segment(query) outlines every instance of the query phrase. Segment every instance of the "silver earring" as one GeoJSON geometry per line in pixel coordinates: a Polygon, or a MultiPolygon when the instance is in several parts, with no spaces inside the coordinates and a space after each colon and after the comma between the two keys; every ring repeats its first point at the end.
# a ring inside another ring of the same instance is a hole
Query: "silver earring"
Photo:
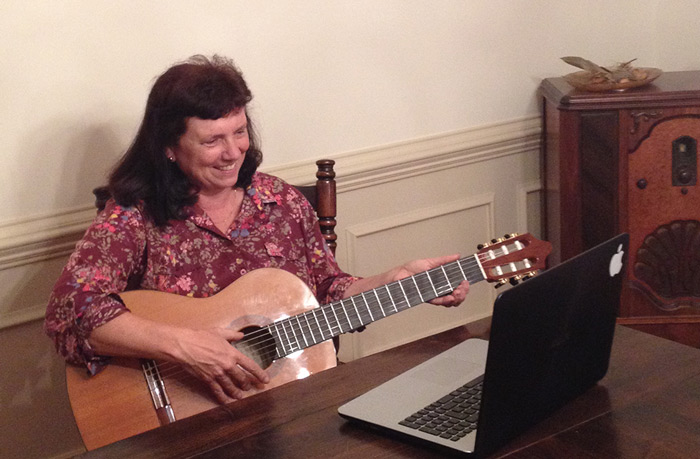
{"type": "Polygon", "coordinates": [[[172,156],[168,156],[169,161],[174,162],[176,161],[176,158],[172,156]]]}

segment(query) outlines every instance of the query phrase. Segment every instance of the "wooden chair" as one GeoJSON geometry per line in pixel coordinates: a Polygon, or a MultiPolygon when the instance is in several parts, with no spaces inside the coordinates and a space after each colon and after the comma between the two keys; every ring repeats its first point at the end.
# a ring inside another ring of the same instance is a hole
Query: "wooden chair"
{"type": "Polygon", "coordinates": [[[334,166],[335,160],[323,159],[316,162],[317,168],[316,176],[317,180],[315,185],[301,186],[295,186],[309,201],[316,212],[324,239],[334,254],[337,246],[337,236],[335,232],[336,220],[336,187],[334,166]]]}
{"type": "MultiPolygon", "coordinates": [[[[317,168],[316,176],[317,180],[315,185],[301,186],[295,186],[309,201],[316,212],[319,222],[322,234],[333,254],[335,254],[337,243],[337,236],[335,232],[336,220],[336,187],[334,165],[336,161],[328,159],[323,159],[316,162],[317,168]]],[[[339,349],[340,342],[338,335],[332,339],[337,353],[339,349]]]]}

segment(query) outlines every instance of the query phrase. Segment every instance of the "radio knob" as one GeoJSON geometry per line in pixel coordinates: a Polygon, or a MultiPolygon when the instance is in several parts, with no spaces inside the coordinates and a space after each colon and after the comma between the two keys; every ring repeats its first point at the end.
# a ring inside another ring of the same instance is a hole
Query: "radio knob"
{"type": "Polygon", "coordinates": [[[680,170],[679,168],[677,175],[677,179],[680,183],[685,184],[687,184],[691,182],[693,178],[693,175],[691,171],[686,168],[681,168],[680,170]]]}

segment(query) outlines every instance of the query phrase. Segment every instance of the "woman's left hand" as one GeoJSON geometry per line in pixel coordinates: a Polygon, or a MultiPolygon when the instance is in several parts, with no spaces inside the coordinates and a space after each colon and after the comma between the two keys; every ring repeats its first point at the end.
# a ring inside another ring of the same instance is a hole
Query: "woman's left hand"
{"type": "MultiPolygon", "coordinates": [[[[344,299],[352,296],[390,283],[431,269],[458,260],[460,255],[450,255],[434,258],[413,260],[409,262],[378,275],[364,278],[360,278],[348,287],[344,293],[344,299]]],[[[469,283],[465,280],[451,293],[431,300],[430,303],[448,307],[457,306],[463,302],[469,290],[469,283]]]]}
{"type": "MultiPolygon", "coordinates": [[[[425,259],[414,260],[396,268],[395,280],[397,280],[414,275],[421,272],[455,261],[459,259],[459,255],[450,255],[441,257],[425,259]]],[[[432,304],[449,307],[459,306],[464,300],[469,291],[469,283],[465,280],[451,293],[434,299],[429,302],[432,304]]]]}

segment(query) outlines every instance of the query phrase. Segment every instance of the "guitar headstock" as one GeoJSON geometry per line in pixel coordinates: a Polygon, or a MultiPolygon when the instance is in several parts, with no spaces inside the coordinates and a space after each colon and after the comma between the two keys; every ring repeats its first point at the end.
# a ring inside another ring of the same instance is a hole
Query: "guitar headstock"
{"type": "Polygon", "coordinates": [[[513,284],[533,276],[540,270],[544,269],[546,258],[551,251],[551,243],[537,239],[528,233],[520,235],[514,234],[508,234],[503,237],[479,246],[480,251],[476,254],[482,266],[487,282],[497,282],[497,288],[509,281],[513,284]]]}

